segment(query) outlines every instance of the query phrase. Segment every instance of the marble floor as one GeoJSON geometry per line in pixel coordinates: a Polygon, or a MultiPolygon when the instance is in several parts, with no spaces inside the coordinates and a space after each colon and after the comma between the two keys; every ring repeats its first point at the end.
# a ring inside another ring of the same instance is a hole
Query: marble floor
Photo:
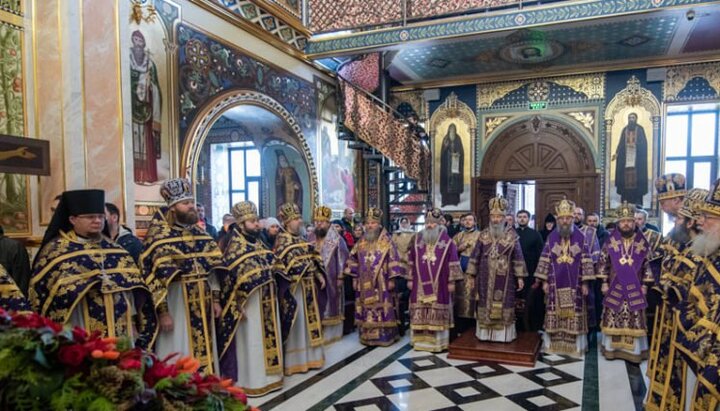
{"type": "Polygon", "coordinates": [[[591,351],[582,359],[553,355],[543,355],[533,368],[500,364],[453,360],[447,358],[447,353],[435,354],[413,351],[406,336],[391,347],[365,347],[360,344],[356,334],[352,334],[326,348],[326,367],[312,372],[286,377],[283,390],[262,397],[250,399],[250,403],[264,411],[273,410],[410,410],[414,411],[445,410],[486,410],[493,411],[516,410],[584,410],[630,411],[641,410],[647,384],[645,365],[637,366],[621,361],[606,361],[599,352],[595,336],[591,336],[591,351]]]}

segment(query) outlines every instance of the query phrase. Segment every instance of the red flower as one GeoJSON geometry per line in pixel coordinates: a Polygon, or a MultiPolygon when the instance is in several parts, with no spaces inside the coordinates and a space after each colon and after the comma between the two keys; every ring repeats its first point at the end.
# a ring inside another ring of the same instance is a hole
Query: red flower
{"type": "Polygon", "coordinates": [[[73,367],[77,367],[81,365],[89,352],[80,344],[74,344],[61,347],[58,352],[58,360],[63,364],[73,367]]]}
{"type": "Polygon", "coordinates": [[[140,369],[142,366],[142,351],[137,348],[123,353],[122,354],[118,362],[118,367],[125,370],[134,369],[140,369]]]}
{"type": "Polygon", "coordinates": [[[84,344],[87,340],[89,335],[85,329],[77,326],[75,326],[72,330],[73,340],[77,343],[84,344]]]}
{"type": "Polygon", "coordinates": [[[13,316],[13,321],[14,325],[18,328],[24,328],[35,329],[40,328],[44,326],[44,321],[42,317],[35,313],[29,314],[17,314],[13,316]]]}
{"type": "Polygon", "coordinates": [[[53,321],[46,317],[42,317],[43,325],[50,328],[55,332],[53,333],[58,333],[62,331],[63,329],[63,325],[53,321]]]}
{"type": "Polygon", "coordinates": [[[157,382],[162,379],[169,377],[173,378],[177,376],[178,372],[174,364],[168,364],[166,359],[162,361],[156,358],[151,368],[146,370],[144,377],[145,382],[151,387],[154,387],[157,382]]]}

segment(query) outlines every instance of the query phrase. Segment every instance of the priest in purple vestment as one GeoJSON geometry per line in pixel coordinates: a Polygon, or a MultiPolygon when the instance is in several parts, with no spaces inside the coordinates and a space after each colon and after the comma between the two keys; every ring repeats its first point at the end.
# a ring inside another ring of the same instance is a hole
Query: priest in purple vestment
{"type": "Polygon", "coordinates": [[[648,345],[645,312],[647,305],[646,295],[648,286],[653,284],[654,279],[649,266],[650,246],[644,235],[635,225],[634,218],[635,206],[624,202],[617,210],[617,227],[603,246],[597,278],[602,280],[603,310],[601,325],[602,331],[602,353],[608,359],[623,359],[631,362],[638,363],[647,358],[648,345]]]}
{"type": "Polygon", "coordinates": [[[340,278],[349,253],[346,243],[337,231],[331,227],[332,210],[324,205],[316,208],[313,217],[315,227],[313,233],[309,234],[309,242],[314,245],[316,250],[321,255],[326,271],[327,283],[325,288],[317,298],[322,301],[319,305],[324,308],[321,314],[323,329],[324,343],[328,345],[341,339],[343,334],[344,308],[345,303],[343,282],[340,278]]]}
{"type": "Polygon", "coordinates": [[[455,288],[455,282],[464,278],[460,265],[456,245],[449,236],[444,226],[439,225],[443,213],[438,209],[432,209],[425,218],[426,228],[416,236],[408,257],[408,286],[411,290],[409,307],[410,315],[411,343],[415,350],[435,352],[446,350],[448,346],[450,330],[453,326],[452,296],[455,288]]]}
{"type": "Polygon", "coordinates": [[[398,339],[398,320],[393,292],[395,287],[395,278],[404,276],[404,269],[390,235],[381,227],[382,211],[375,208],[370,208],[367,213],[364,236],[360,240],[353,248],[347,261],[344,274],[352,277],[356,297],[355,302],[355,321],[359,329],[360,340],[362,344],[372,346],[390,346],[398,339]]]}
{"type": "Polygon", "coordinates": [[[468,275],[475,277],[475,289],[478,296],[476,314],[477,323],[475,336],[480,340],[503,342],[511,342],[517,337],[515,325],[515,292],[524,289],[524,278],[528,275],[518,235],[512,227],[505,227],[504,220],[508,210],[508,201],[500,196],[489,200],[490,225],[480,233],[468,267],[468,275]]]}
{"type": "Polygon", "coordinates": [[[582,356],[587,350],[587,296],[589,292],[588,282],[594,280],[594,271],[593,262],[582,232],[574,227],[573,220],[574,202],[564,199],[556,206],[557,228],[548,237],[535,274],[536,279],[541,280],[546,297],[546,314],[544,323],[543,348],[545,353],[555,353],[582,356]]]}

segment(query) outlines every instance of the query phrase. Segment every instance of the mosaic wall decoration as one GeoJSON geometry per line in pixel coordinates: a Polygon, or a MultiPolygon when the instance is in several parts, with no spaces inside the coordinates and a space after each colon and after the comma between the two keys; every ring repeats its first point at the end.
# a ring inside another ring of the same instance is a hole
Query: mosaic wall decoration
{"type": "Polygon", "coordinates": [[[348,28],[381,24],[387,22],[400,20],[402,16],[402,10],[401,1],[397,0],[308,0],[309,8],[309,28],[315,32],[321,32],[337,30],[348,28]]]}
{"type": "MultiPolygon", "coordinates": [[[[308,38],[303,34],[284,22],[280,19],[249,0],[210,0],[213,2],[240,17],[251,22],[282,41],[300,51],[304,50],[307,44],[308,38]]],[[[299,17],[299,0],[280,0],[273,2],[280,5],[287,10],[292,10],[292,5],[294,4],[299,17]]]]}
{"type": "MultiPolygon", "coordinates": [[[[0,125],[0,134],[7,134],[17,136],[24,136],[24,82],[22,68],[22,58],[23,54],[22,39],[23,32],[16,27],[0,21],[0,56],[3,63],[0,72],[0,125]]],[[[31,225],[29,203],[29,181],[27,176],[16,174],[0,174],[0,224],[9,236],[28,236],[31,232],[31,225]]]]}
{"type": "MultiPolygon", "coordinates": [[[[177,28],[178,46],[180,102],[179,110],[180,118],[180,147],[184,144],[188,128],[195,119],[199,110],[215,96],[230,89],[250,89],[269,96],[281,104],[297,122],[304,135],[314,136],[317,128],[317,103],[314,85],[268,63],[259,60],[244,53],[240,50],[196,30],[189,26],[182,24],[177,28]]],[[[310,152],[316,153],[315,141],[309,140],[310,152]]]]}
{"type": "Polygon", "coordinates": [[[484,9],[515,4],[520,2],[520,0],[466,0],[448,1],[426,0],[408,0],[409,16],[413,18],[424,18],[469,11],[471,10],[484,9]]]}
{"type": "Polygon", "coordinates": [[[302,17],[302,0],[269,0],[274,4],[280,6],[283,10],[287,11],[299,19],[303,18],[302,17]]]}

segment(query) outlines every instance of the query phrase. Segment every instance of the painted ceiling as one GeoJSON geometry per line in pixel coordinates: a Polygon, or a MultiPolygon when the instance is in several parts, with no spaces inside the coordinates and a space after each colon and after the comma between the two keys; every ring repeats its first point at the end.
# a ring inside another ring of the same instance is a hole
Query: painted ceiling
{"type": "MultiPolygon", "coordinates": [[[[395,29],[348,36],[320,42],[310,41],[307,51],[338,47],[337,56],[348,57],[376,51],[386,51],[385,64],[392,78],[404,85],[433,87],[448,82],[466,82],[509,79],[561,74],[583,70],[596,71],[668,65],[720,59],[720,1],[686,1],[682,4],[671,4],[674,0],[638,0],[629,2],[587,0],[575,2],[560,2],[549,8],[508,12],[491,27],[484,30],[467,27],[477,19],[493,19],[488,15],[447,21],[444,27],[439,20],[422,27],[408,27],[405,34],[407,41],[392,41],[395,29]],[[540,22],[538,18],[549,14],[551,20],[540,22]],[[621,9],[632,3],[637,9],[621,9]]],[[[326,57],[328,52],[321,52],[318,57],[326,57]]]]}

